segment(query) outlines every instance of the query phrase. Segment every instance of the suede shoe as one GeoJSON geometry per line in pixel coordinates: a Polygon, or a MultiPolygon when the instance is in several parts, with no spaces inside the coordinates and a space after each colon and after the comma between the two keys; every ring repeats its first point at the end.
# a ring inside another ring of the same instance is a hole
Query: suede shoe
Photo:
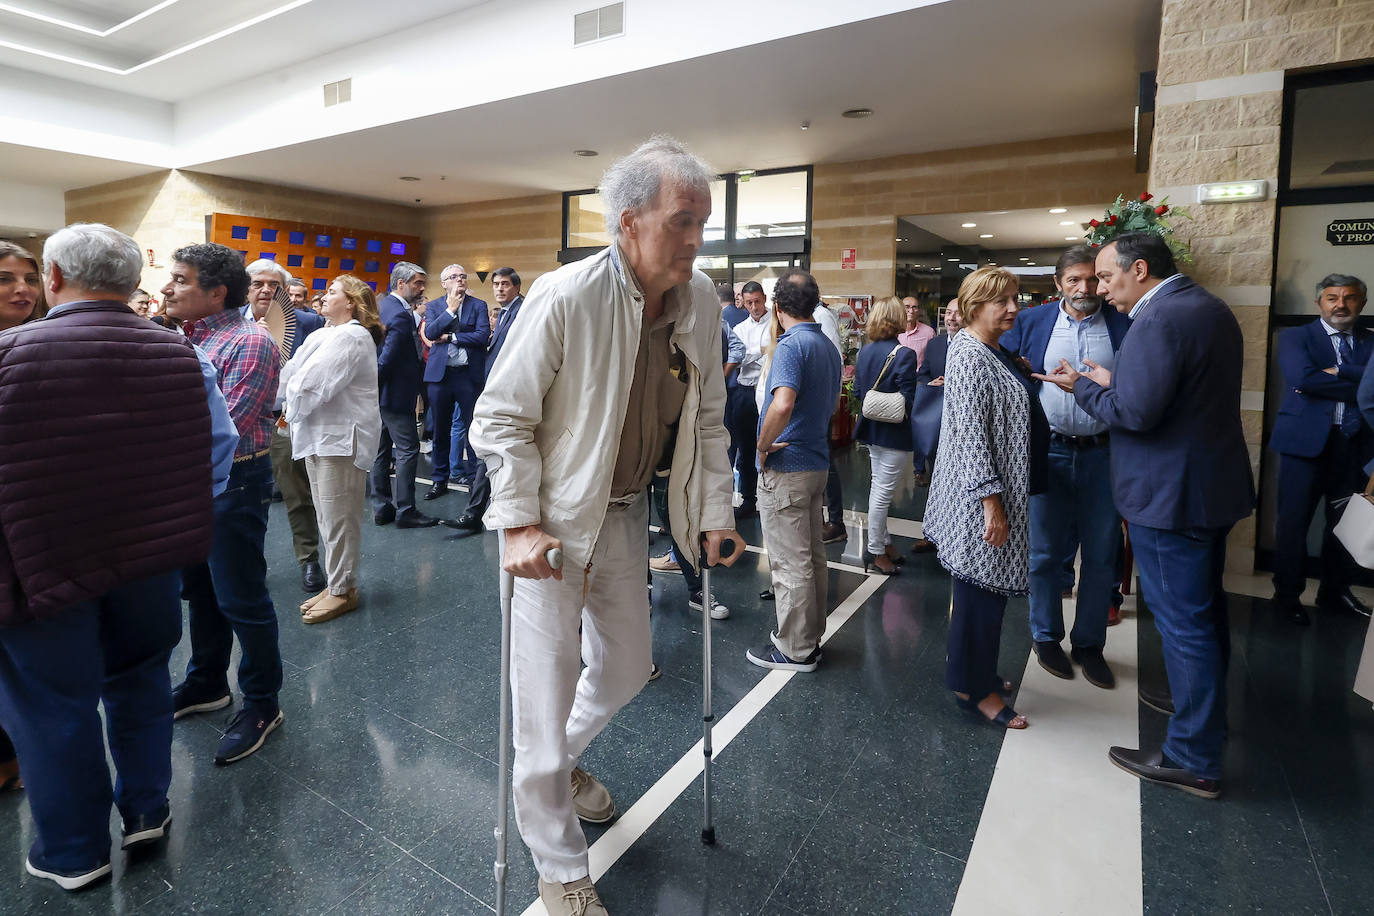
{"type": "Polygon", "coordinates": [[[172,821],[169,804],[164,803],[161,808],[151,814],[123,821],[123,837],[120,848],[126,851],[132,851],[150,846],[165,838],[172,821]]]}
{"type": "Polygon", "coordinates": [[[232,719],[221,741],[216,754],[215,763],[220,766],[231,764],[250,756],[261,748],[270,734],[284,722],[284,716],[279,708],[261,709],[245,706],[232,719]]]}
{"type": "Polygon", "coordinates": [[[1114,675],[1104,657],[1101,648],[1085,648],[1073,647],[1070,654],[1072,661],[1079,665],[1086,680],[1095,686],[1104,689],[1113,689],[1115,685],[1114,675]]]}
{"type": "Polygon", "coordinates": [[[589,876],[573,882],[561,884],[540,879],[538,883],[539,897],[549,916],[608,916],[608,912],[602,902],[589,876]]]}
{"type": "Polygon", "coordinates": [[[208,691],[197,687],[189,682],[184,682],[172,690],[174,721],[189,715],[220,710],[229,706],[233,700],[227,687],[217,690],[208,691]]]}
{"type": "Polygon", "coordinates": [[[1114,746],[1109,749],[1109,758],[1113,764],[1143,780],[1174,788],[1202,798],[1215,799],[1221,795],[1221,780],[1204,778],[1176,766],[1163,755],[1162,751],[1150,751],[1130,749],[1114,746]]]}
{"type": "Polygon", "coordinates": [[[30,856],[25,858],[25,869],[31,875],[53,881],[64,890],[73,891],[82,889],[110,875],[112,867],[108,861],[88,869],[70,871],[36,865],[30,856]]]}
{"type": "Polygon", "coordinates": [[[579,767],[575,767],[572,771],[571,777],[574,807],[579,818],[590,823],[606,823],[614,817],[616,812],[615,805],[609,792],[601,782],[579,767]]]}
{"type": "Polygon", "coordinates": [[[1074,668],[1058,641],[1036,641],[1033,647],[1040,665],[1054,676],[1064,679],[1074,679],[1074,668]]]}

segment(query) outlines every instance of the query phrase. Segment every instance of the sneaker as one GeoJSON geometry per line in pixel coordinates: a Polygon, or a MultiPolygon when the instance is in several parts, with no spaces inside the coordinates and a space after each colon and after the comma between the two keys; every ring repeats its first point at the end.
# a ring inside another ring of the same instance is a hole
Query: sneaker
{"type": "Polygon", "coordinates": [[[121,844],[123,850],[133,850],[149,846],[163,839],[172,821],[169,803],[164,803],[161,808],[149,815],[131,819],[125,819],[123,823],[123,838],[121,844]]]}
{"type": "Polygon", "coordinates": [[[759,601],[775,601],[775,592],[771,587],[764,590],[759,593],[759,601]]]}
{"type": "Polygon", "coordinates": [[[601,782],[579,767],[575,767],[571,773],[574,807],[579,818],[590,823],[605,823],[611,820],[616,814],[614,803],[609,792],[601,782]]]}
{"type": "MultiPolygon", "coordinates": [[[[710,617],[715,620],[722,620],[730,617],[730,611],[728,607],[714,600],[713,597],[710,617]]],[[[701,591],[691,593],[689,605],[693,610],[702,611],[702,595],[701,591]]]]}
{"type": "Polygon", "coordinates": [[[208,692],[184,681],[172,691],[174,721],[190,715],[220,710],[228,707],[232,701],[228,688],[208,692]]]}
{"type": "Polygon", "coordinates": [[[787,656],[771,642],[759,648],[751,648],[746,651],[747,660],[760,667],[778,670],[786,670],[807,673],[815,671],[817,667],[820,655],[819,650],[814,651],[804,660],[795,660],[787,656]]]}
{"type": "Polygon", "coordinates": [[[284,715],[278,708],[271,712],[245,705],[232,719],[216,753],[215,763],[222,766],[236,762],[250,756],[262,747],[268,735],[284,722],[284,715]]]}
{"type": "Polygon", "coordinates": [[[824,524],[822,531],[822,542],[826,544],[842,542],[847,540],[847,530],[843,524],[832,522],[828,522],[824,524]]]}
{"type": "Polygon", "coordinates": [[[29,857],[25,859],[25,869],[31,875],[53,881],[64,890],[75,891],[86,887],[110,875],[111,871],[110,863],[106,862],[91,869],[82,871],[67,871],[37,867],[29,857]]]}
{"type": "Polygon", "coordinates": [[[562,884],[539,879],[538,886],[539,898],[549,916],[608,916],[608,912],[602,902],[589,876],[573,882],[562,884]]]}
{"type": "Polygon", "coordinates": [[[672,557],[671,553],[649,559],[649,568],[654,571],[659,572],[675,572],[680,571],[680,565],[672,557]]]}

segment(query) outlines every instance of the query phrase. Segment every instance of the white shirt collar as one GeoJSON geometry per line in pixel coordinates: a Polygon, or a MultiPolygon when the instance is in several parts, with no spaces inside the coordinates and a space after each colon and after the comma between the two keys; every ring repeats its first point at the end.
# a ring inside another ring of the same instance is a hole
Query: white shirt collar
{"type": "Polygon", "coordinates": [[[1133,319],[1137,318],[1139,314],[1150,300],[1164,287],[1173,281],[1184,276],[1180,273],[1175,273],[1147,291],[1129,312],[1129,317],[1133,319]]]}
{"type": "Polygon", "coordinates": [[[1321,324],[1325,333],[1330,337],[1339,334],[1353,333],[1350,331],[1341,331],[1333,327],[1326,322],[1324,318],[1318,318],[1321,324]]]}

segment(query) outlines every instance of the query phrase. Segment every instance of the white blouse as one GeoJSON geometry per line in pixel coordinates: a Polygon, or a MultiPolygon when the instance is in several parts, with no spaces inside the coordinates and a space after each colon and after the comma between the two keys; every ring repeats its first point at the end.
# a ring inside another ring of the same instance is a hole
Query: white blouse
{"type": "Polygon", "coordinates": [[[377,452],[381,429],[378,387],[376,346],[369,332],[355,320],[341,326],[322,328],[309,335],[290,361],[281,369],[280,390],[284,392],[284,414],[291,428],[293,458],[353,456],[355,467],[370,470],[377,452]]]}

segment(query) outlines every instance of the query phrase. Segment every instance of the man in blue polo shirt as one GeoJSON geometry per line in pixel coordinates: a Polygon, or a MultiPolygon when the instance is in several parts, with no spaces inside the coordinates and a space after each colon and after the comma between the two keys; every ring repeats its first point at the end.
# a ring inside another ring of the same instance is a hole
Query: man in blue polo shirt
{"type": "Polygon", "coordinates": [[[783,330],[772,356],[762,414],[757,435],[758,498],[776,602],[777,630],[763,646],[747,650],[747,660],[761,667],[806,672],[814,671],[820,659],[819,644],[824,628],[828,582],[827,562],[822,536],[826,483],[829,469],[828,428],[840,394],[841,357],[812,316],[820,293],[812,276],[798,270],[775,287],[776,314],[783,330]]]}

